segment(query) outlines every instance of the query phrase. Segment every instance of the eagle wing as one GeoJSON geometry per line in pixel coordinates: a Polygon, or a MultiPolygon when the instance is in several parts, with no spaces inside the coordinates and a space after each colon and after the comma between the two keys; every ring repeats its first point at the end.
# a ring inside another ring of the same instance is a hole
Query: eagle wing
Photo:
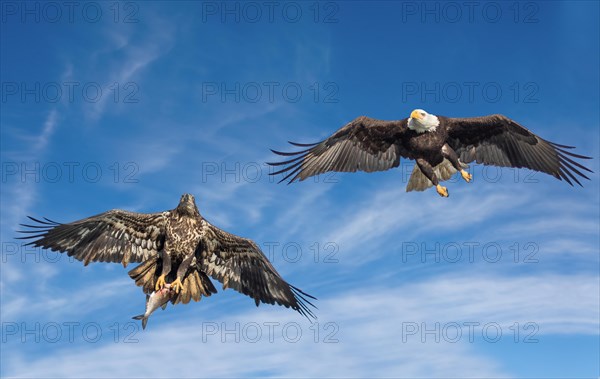
{"type": "Polygon", "coordinates": [[[573,185],[572,180],[581,186],[577,176],[590,180],[582,171],[593,172],[577,162],[572,158],[585,159],[591,158],[566,151],[574,147],[557,144],[544,140],[516,122],[500,114],[471,118],[446,118],[446,125],[449,136],[448,143],[455,151],[463,163],[469,163],[475,160],[478,163],[505,167],[526,168],[546,173],[573,185]]]}
{"type": "Polygon", "coordinates": [[[257,306],[261,302],[271,304],[277,304],[292,308],[307,318],[316,318],[307,305],[314,306],[307,298],[314,299],[314,297],[287,283],[277,272],[260,249],[253,241],[230,234],[218,228],[203,220],[205,233],[204,239],[201,243],[202,247],[197,250],[200,256],[197,261],[201,270],[222,283],[224,289],[231,287],[237,291],[254,299],[257,306]]]}
{"type": "Polygon", "coordinates": [[[129,262],[142,262],[155,255],[163,248],[165,239],[165,228],[168,212],[149,214],[136,213],[119,210],[111,210],[91,217],[66,224],[58,223],[47,219],[41,220],[29,217],[36,224],[32,225],[20,224],[30,229],[19,232],[31,234],[18,239],[36,239],[26,244],[55,251],[66,252],[68,256],[72,256],[81,261],[86,265],[90,262],[121,262],[125,268],[129,262]]]}
{"type": "Polygon", "coordinates": [[[267,164],[274,166],[286,166],[270,175],[284,174],[285,176],[280,182],[287,180],[291,183],[297,180],[301,181],[309,177],[330,171],[343,172],[350,172],[363,171],[367,172],[384,171],[399,166],[400,156],[406,156],[399,142],[402,136],[407,130],[407,120],[389,121],[378,120],[362,116],[350,122],[324,141],[312,144],[302,144],[290,142],[291,145],[307,148],[296,152],[283,152],[272,150],[277,155],[294,157],[285,161],[267,164]]]}

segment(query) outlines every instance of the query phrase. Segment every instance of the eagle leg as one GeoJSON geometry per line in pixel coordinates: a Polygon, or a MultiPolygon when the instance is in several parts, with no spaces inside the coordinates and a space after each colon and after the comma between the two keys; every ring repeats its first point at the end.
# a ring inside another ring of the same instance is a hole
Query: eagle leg
{"type": "Polygon", "coordinates": [[[448,197],[449,195],[446,187],[442,186],[438,184],[437,186],[436,184],[436,189],[439,195],[443,197],[448,197]]]}
{"type": "Polygon", "coordinates": [[[178,276],[175,281],[174,281],[170,284],[171,288],[176,292],[174,293],[179,293],[181,289],[182,291],[183,289],[183,285],[180,278],[178,276]]]}
{"type": "Polygon", "coordinates": [[[179,290],[183,290],[183,285],[181,282],[181,278],[183,278],[187,273],[189,266],[190,268],[190,263],[192,263],[192,259],[194,259],[194,253],[193,253],[186,256],[179,266],[177,270],[177,279],[175,279],[175,281],[171,283],[171,286],[174,286],[175,292],[179,294],[179,290]]]}
{"type": "Polygon", "coordinates": [[[417,164],[422,173],[432,182],[432,184],[436,186],[436,189],[439,195],[443,197],[448,197],[449,195],[446,187],[441,186],[437,177],[430,163],[424,159],[420,158],[416,160],[417,164]]]}
{"type": "Polygon", "coordinates": [[[193,253],[186,256],[180,265],[177,271],[177,276],[175,281],[171,283],[171,286],[173,286],[176,293],[179,293],[180,290],[183,290],[183,285],[181,280],[186,274],[191,263],[193,258],[195,257],[195,253],[193,253]]]}
{"type": "Polygon", "coordinates": [[[465,171],[463,167],[460,162],[459,158],[455,151],[446,143],[441,150],[443,157],[449,160],[455,169],[460,172],[463,179],[468,183],[472,180],[472,175],[465,171]]]}
{"type": "Polygon", "coordinates": [[[155,286],[155,290],[158,291],[163,288],[166,284],[165,278],[166,276],[165,274],[161,274],[157,279],[155,286]]]}
{"type": "Polygon", "coordinates": [[[468,183],[472,180],[472,175],[465,171],[466,170],[461,170],[460,172],[463,179],[468,183]]]}
{"type": "Polygon", "coordinates": [[[170,273],[171,269],[171,258],[168,252],[164,250],[162,250],[159,254],[161,255],[162,263],[162,273],[158,278],[156,282],[155,289],[157,291],[163,288],[166,284],[165,277],[170,273]]]}

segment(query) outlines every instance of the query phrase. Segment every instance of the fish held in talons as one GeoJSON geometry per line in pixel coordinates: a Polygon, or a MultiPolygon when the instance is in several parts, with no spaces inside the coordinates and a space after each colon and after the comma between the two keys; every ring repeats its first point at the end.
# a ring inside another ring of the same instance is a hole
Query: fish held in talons
{"type": "Polygon", "coordinates": [[[167,304],[175,294],[175,291],[172,289],[170,284],[166,284],[163,288],[157,291],[153,291],[151,295],[147,295],[146,300],[146,304],[145,313],[137,316],[131,318],[137,320],[142,320],[142,328],[145,329],[148,319],[153,312],[160,307],[164,310],[166,308],[167,304]]]}
{"type": "Polygon", "coordinates": [[[18,238],[31,239],[29,245],[66,253],[86,264],[92,262],[141,263],[128,273],[137,286],[141,286],[145,294],[157,293],[148,301],[146,313],[138,318],[146,318],[157,308],[168,301],[185,304],[218,293],[209,277],[261,303],[276,304],[292,309],[312,320],[316,318],[311,308],[316,308],[310,301],[315,298],[285,281],[254,241],[231,234],[212,225],[200,214],[193,195],[183,194],[177,207],[167,211],[151,213],[138,213],[115,209],[91,217],[64,224],[44,219],[31,218],[34,224],[23,224],[25,236],[18,238]],[[170,291],[161,291],[168,282],[170,291]]]}

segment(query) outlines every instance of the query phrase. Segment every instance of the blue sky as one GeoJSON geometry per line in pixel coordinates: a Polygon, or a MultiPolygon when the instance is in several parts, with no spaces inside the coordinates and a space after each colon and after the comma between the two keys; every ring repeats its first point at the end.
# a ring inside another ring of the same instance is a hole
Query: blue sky
{"type": "Polygon", "coordinates": [[[278,2],[153,2],[82,2],[72,8],[65,2],[3,2],[1,12],[1,155],[2,167],[1,262],[2,377],[257,377],[599,377],[599,218],[599,10],[597,2],[278,2]],[[256,308],[252,300],[230,289],[194,304],[171,306],[152,315],[145,332],[130,318],[144,309],[144,296],[120,265],[98,263],[85,266],[62,255],[21,247],[13,237],[28,214],[68,222],[115,208],[149,213],[174,208],[182,192],[195,194],[201,213],[216,226],[256,241],[286,280],[318,298],[317,324],[312,324],[288,309],[266,305],[256,308]],[[412,161],[388,172],[326,175],[289,186],[276,184],[264,162],[275,160],[268,148],[287,149],[286,140],[314,143],[361,114],[383,119],[405,119],[415,107],[440,115],[461,117],[503,113],[548,140],[577,147],[577,152],[594,157],[587,165],[596,172],[582,189],[532,172],[471,166],[475,182],[449,181],[450,198],[441,199],[434,191],[404,193],[412,161]]]}

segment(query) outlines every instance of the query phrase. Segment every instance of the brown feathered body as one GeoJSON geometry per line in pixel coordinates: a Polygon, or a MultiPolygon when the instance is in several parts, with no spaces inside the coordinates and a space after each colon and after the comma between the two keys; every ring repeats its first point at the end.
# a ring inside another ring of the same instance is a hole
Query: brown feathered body
{"type": "Polygon", "coordinates": [[[261,302],[289,307],[308,317],[314,317],[307,304],[313,306],[307,298],[314,298],[284,281],[257,245],[252,241],[226,232],[212,225],[200,215],[193,196],[184,193],[177,208],[165,212],[146,214],[114,210],[67,224],[60,224],[47,219],[41,220],[32,218],[36,225],[22,225],[29,228],[22,233],[30,233],[22,239],[35,239],[30,245],[39,246],[55,251],[64,252],[87,264],[94,261],[103,262],[121,262],[125,268],[130,262],[142,263],[128,273],[148,296],[155,291],[158,278],[164,273],[167,284],[179,279],[183,286],[179,292],[174,292],[170,300],[174,304],[198,300],[217,292],[209,276],[223,283],[223,288],[232,288],[254,299],[257,305],[261,302]]]}
{"type": "Polygon", "coordinates": [[[503,167],[526,168],[545,173],[571,184],[581,184],[578,178],[590,179],[583,172],[593,172],[573,159],[591,159],[585,156],[569,152],[573,147],[546,141],[511,119],[499,114],[472,118],[453,118],[429,115],[421,110],[414,110],[410,118],[392,121],[378,120],[364,116],[358,117],[321,142],[306,144],[289,142],[293,145],[306,149],[292,152],[271,151],[289,159],[268,164],[283,167],[270,175],[283,175],[282,181],[302,181],[312,176],[327,172],[383,171],[399,166],[401,158],[416,160],[416,164],[407,187],[407,191],[416,190],[420,191],[449,178],[472,162],[503,167]],[[434,117],[436,124],[429,129],[419,130],[409,127],[413,116],[434,117]]]}

